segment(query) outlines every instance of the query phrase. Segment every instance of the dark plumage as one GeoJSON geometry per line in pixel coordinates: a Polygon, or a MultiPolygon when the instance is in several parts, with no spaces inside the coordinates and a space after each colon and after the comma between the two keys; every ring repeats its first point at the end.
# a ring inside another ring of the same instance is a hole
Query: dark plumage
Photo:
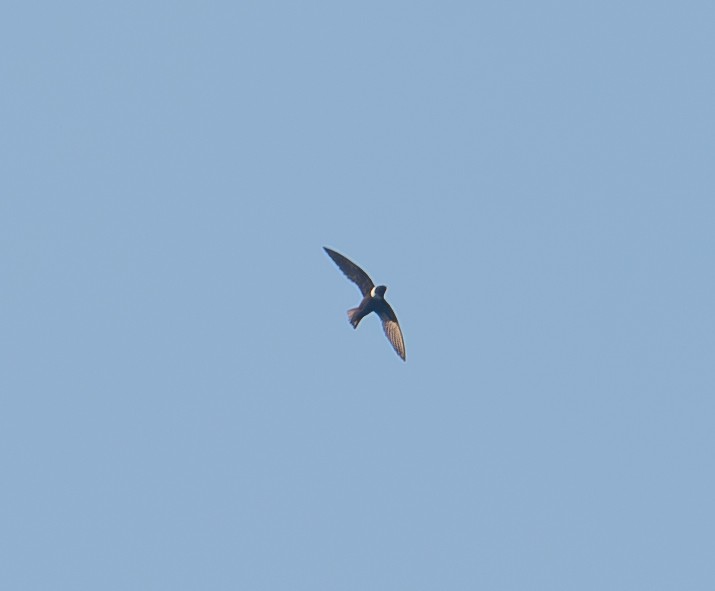
{"type": "Polygon", "coordinates": [[[406,356],[403,336],[396,316],[390,305],[384,300],[384,295],[387,288],[383,285],[375,286],[369,276],[357,265],[342,255],[324,246],[326,252],[346,276],[357,285],[364,297],[358,307],[348,310],[348,319],[355,329],[362,319],[370,313],[375,312],[381,320],[385,334],[397,353],[405,361],[406,356]]]}

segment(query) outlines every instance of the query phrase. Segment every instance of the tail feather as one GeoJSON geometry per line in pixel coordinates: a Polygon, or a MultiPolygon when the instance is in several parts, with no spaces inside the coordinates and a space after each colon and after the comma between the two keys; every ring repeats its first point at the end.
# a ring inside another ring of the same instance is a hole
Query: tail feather
{"type": "Polygon", "coordinates": [[[349,321],[353,327],[353,328],[357,328],[361,318],[358,314],[359,308],[353,308],[347,311],[349,321]]]}

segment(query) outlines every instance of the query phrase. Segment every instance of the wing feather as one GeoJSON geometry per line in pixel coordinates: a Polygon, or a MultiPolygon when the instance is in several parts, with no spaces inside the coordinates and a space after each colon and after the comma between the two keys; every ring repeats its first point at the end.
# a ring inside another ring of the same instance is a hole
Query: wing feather
{"type": "Polygon", "coordinates": [[[384,302],[384,309],[379,312],[380,319],[381,319],[384,331],[388,339],[399,356],[406,362],[406,352],[402,332],[394,312],[388,303],[384,302]]]}
{"type": "Polygon", "coordinates": [[[375,285],[365,271],[344,256],[324,246],[325,251],[348,278],[358,286],[363,296],[367,296],[375,285]]]}

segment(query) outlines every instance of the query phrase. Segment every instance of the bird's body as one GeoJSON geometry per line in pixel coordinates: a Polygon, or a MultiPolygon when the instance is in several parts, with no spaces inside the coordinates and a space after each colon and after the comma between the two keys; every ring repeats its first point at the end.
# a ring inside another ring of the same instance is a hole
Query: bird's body
{"type": "Polygon", "coordinates": [[[364,296],[360,304],[355,308],[348,310],[348,316],[351,324],[356,328],[361,320],[370,313],[374,312],[381,316],[381,312],[386,312],[385,308],[390,308],[384,299],[384,285],[372,288],[368,294],[364,296]],[[382,287],[383,289],[381,294],[377,292],[378,287],[382,287]]]}
{"type": "Polygon", "coordinates": [[[357,285],[363,295],[363,299],[357,307],[348,310],[348,317],[352,326],[356,328],[364,317],[373,312],[380,317],[386,336],[399,356],[406,361],[405,347],[401,330],[395,314],[391,307],[384,298],[386,286],[382,285],[376,286],[365,272],[357,265],[342,255],[324,246],[325,251],[349,279],[357,285]]]}

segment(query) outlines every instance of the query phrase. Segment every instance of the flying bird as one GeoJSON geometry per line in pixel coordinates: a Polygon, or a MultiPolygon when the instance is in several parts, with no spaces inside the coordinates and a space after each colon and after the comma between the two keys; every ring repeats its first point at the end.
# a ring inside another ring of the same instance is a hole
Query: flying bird
{"type": "Polygon", "coordinates": [[[384,297],[387,288],[383,285],[376,286],[364,270],[344,256],[324,246],[325,251],[347,277],[358,286],[362,294],[363,298],[358,307],[348,310],[347,314],[351,325],[356,329],[361,320],[370,313],[374,312],[379,316],[386,336],[399,356],[405,361],[406,359],[405,347],[402,333],[395,313],[384,297]]]}

